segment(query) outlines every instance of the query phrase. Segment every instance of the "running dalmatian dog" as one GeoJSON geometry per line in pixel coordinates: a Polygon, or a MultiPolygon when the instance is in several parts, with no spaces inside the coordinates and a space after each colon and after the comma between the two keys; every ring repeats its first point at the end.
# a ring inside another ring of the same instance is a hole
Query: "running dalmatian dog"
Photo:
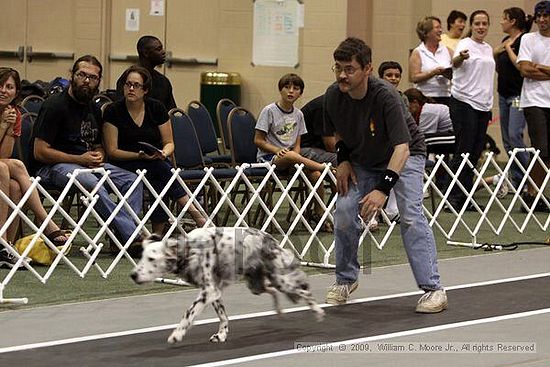
{"type": "Polygon", "coordinates": [[[281,313],[277,297],[277,291],[284,293],[294,304],[303,298],[316,315],[317,321],[322,321],[324,312],[315,301],[310,291],[306,275],[299,267],[299,263],[291,251],[280,247],[278,241],[268,234],[259,230],[250,228],[199,228],[176,239],[172,238],[162,241],[160,237],[154,235],[143,241],[143,256],[131,274],[131,278],[138,284],[151,282],[158,278],[172,274],[200,288],[199,296],[186,311],[180,323],[168,338],[169,343],[181,342],[194,320],[208,304],[212,304],[220,320],[219,331],[210,338],[210,342],[225,342],[228,335],[228,319],[222,299],[222,290],[243,275],[251,292],[257,295],[265,292],[272,295],[277,312],[281,313]]]}

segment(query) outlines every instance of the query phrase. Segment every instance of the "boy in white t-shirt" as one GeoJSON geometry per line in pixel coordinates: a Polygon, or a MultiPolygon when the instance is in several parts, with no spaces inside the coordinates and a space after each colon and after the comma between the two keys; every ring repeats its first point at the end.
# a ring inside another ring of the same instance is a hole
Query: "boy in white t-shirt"
{"type": "MultiPolygon", "coordinates": [[[[521,73],[524,78],[521,94],[520,105],[524,112],[528,127],[528,131],[533,147],[540,150],[540,158],[545,162],[546,166],[550,166],[550,33],[550,1],[541,1],[535,5],[535,21],[538,26],[538,32],[528,33],[523,36],[517,60],[521,73]]],[[[530,174],[534,182],[541,188],[545,175],[544,169],[536,162],[530,174]]],[[[525,202],[532,208],[537,191],[535,187],[529,185],[527,194],[523,197],[525,202]]],[[[549,212],[550,208],[540,199],[534,210],[549,212]]]]}
{"type": "MultiPolygon", "coordinates": [[[[304,88],[304,82],[298,75],[291,73],[283,76],[277,84],[281,98],[276,102],[272,103],[263,108],[257,120],[254,141],[258,149],[257,162],[267,162],[275,165],[278,171],[284,171],[292,168],[296,164],[304,164],[306,174],[312,182],[316,182],[327,165],[306,158],[300,154],[300,137],[307,132],[303,115],[299,109],[294,107],[294,103],[302,95],[304,88]]],[[[314,212],[312,216],[312,222],[318,222],[323,214],[323,207],[314,199],[314,212]]],[[[321,230],[332,232],[332,224],[326,220],[321,230]]],[[[318,195],[323,199],[324,193],[323,184],[317,191],[318,195]]]]}

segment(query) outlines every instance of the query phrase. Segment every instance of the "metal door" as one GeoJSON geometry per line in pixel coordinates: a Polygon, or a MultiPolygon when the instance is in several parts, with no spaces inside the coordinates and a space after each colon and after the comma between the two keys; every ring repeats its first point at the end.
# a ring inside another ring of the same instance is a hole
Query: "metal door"
{"type": "Polygon", "coordinates": [[[69,71],[74,59],[74,3],[70,0],[2,0],[3,19],[0,23],[0,31],[4,36],[0,38],[0,65],[12,67],[19,71],[22,78],[32,81],[39,79],[47,81],[59,76],[67,77],[69,71]]]}

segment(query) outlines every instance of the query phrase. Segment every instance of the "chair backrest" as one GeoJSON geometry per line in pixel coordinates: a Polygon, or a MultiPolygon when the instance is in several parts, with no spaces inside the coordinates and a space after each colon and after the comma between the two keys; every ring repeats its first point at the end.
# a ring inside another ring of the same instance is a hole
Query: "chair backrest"
{"type": "Polygon", "coordinates": [[[36,95],[30,95],[26,97],[21,101],[20,106],[27,112],[38,113],[43,102],[44,102],[44,98],[40,96],[36,95]]]}
{"type": "Polygon", "coordinates": [[[173,108],[169,113],[170,119],[172,126],[175,148],[174,154],[176,163],[177,166],[183,168],[194,168],[204,166],[202,153],[198,138],[190,118],[186,112],[177,108],[173,108]]]}
{"type": "Polygon", "coordinates": [[[206,107],[200,101],[191,101],[188,105],[187,112],[192,122],[198,137],[201,147],[203,155],[204,154],[215,152],[219,152],[216,134],[211,117],[206,107]]]}
{"type": "Polygon", "coordinates": [[[29,158],[31,145],[31,141],[34,123],[38,114],[34,113],[27,112],[22,114],[22,118],[21,137],[16,138],[13,152],[11,157],[21,160],[28,167],[29,158]]]}
{"type": "Polygon", "coordinates": [[[229,139],[229,135],[227,121],[230,111],[236,107],[237,107],[236,103],[229,99],[221,99],[217,105],[216,112],[218,128],[220,132],[223,144],[222,145],[226,152],[230,149],[229,139]]]}
{"type": "Polygon", "coordinates": [[[455,153],[455,137],[454,132],[450,131],[449,132],[445,132],[425,134],[425,141],[427,153],[443,154],[447,155],[455,153]]]}
{"type": "Polygon", "coordinates": [[[103,106],[107,104],[112,103],[113,101],[110,97],[103,93],[101,93],[92,98],[94,99],[93,100],[97,107],[99,107],[103,112],[104,108],[103,106]]]}
{"type": "Polygon", "coordinates": [[[232,159],[232,164],[234,165],[242,163],[257,163],[257,147],[254,143],[256,120],[252,113],[241,107],[236,107],[229,112],[228,120],[229,140],[232,159]]]}
{"type": "Polygon", "coordinates": [[[113,103],[114,102],[106,102],[104,103],[100,106],[102,117],[106,109],[109,105],[113,103]]]}

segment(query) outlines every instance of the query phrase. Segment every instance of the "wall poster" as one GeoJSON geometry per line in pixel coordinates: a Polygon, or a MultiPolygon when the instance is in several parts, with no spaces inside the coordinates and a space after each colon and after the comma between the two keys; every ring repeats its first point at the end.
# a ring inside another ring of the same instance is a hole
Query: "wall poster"
{"type": "Polygon", "coordinates": [[[254,5],[253,34],[253,65],[274,66],[287,66],[296,67],[299,62],[298,56],[299,34],[299,1],[295,0],[255,0],[254,5]]]}

